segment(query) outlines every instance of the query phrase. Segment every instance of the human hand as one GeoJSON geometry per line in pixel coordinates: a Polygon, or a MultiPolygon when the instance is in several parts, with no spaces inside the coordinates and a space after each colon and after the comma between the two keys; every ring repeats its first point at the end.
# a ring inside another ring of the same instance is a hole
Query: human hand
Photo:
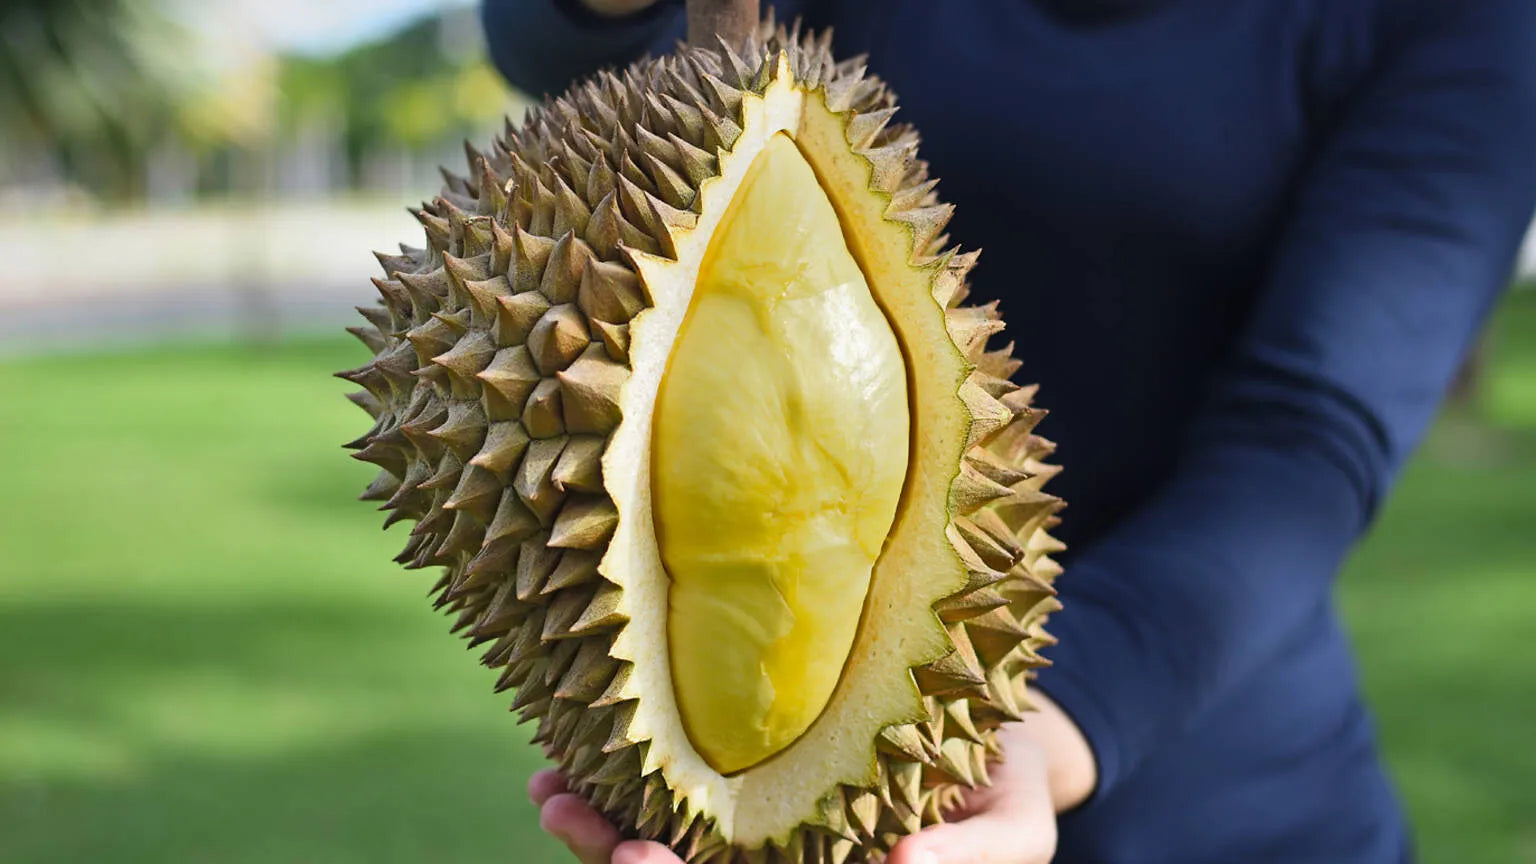
{"type": "Polygon", "coordinates": [[[992,785],[968,791],[962,810],[947,815],[952,821],[928,827],[899,841],[887,859],[887,864],[1049,864],[1056,850],[1057,830],[1045,756],[1034,742],[1017,737],[1007,742],[1003,761],[991,770],[992,785]]]}
{"type": "MultiPolygon", "coordinates": [[[[1045,759],[1035,744],[1026,740],[1009,743],[1005,761],[992,771],[994,785],[973,791],[957,821],[930,827],[897,843],[886,864],[1048,864],[1055,851],[1056,835],[1055,814],[1051,802],[1045,759]]],[[[541,807],[540,826],[566,844],[583,864],[683,864],[682,860],[662,844],[634,841],[620,843],[617,830],[578,796],[566,793],[563,779],[553,770],[536,773],[529,783],[530,794],[541,807]]]]}
{"type": "Polygon", "coordinates": [[[638,12],[654,4],[657,0],[581,0],[581,3],[591,11],[599,15],[607,17],[620,17],[638,12]]]}
{"type": "MultiPolygon", "coordinates": [[[[1055,814],[1082,802],[1096,784],[1096,768],[1088,743],[1063,711],[1042,694],[1030,694],[1038,709],[1026,722],[1003,729],[1004,759],[991,773],[993,785],[970,791],[956,821],[929,827],[898,842],[886,864],[1048,864],[1055,852],[1056,838],[1055,814]]],[[[660,843],[621,840],[618,830],[578,796],[568,792],[562,777],[554,769],[537,772],[529,781],[529,795],[541,809],[540,826],[566,844],[583,864],[682,864],[682,860],[660,843]]]]}
{"type": "Polygon", "coordinates": [[[536,772],[529,780],[528,791],[531,798],[540,809],[540,827],[563,842],[582,864],[683,864],[682,860],[661,844],[644,841],[621,841],[618,830],[578,795],[569,793],[564,780],[556,770],[549,769],[536,772]]]}
{"type": "Polygon", "coordinates": [[[1003,759],[991,772],[992,785],[968,791],[962,810],[950,815],[954,821],[932,826],[900,840],[887,860],[887,864],[1048,864],[1054,856],[1057,838],[1056,814],[1079,804],[1090,795],[1097,781],[1095,758],[1086,740],[1065,712],[1046,696],[1033,691],[1029,697],[1038,709],[1022,723],[1007,725],[1001,732],[1003,759]]]}

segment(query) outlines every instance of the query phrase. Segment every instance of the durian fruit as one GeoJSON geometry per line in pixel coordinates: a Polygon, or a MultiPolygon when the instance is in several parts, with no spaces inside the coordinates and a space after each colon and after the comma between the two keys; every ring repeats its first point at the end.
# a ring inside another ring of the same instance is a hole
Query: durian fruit
{"type": "Polygon", "coordinates": [[[857,61],[834,62],[829,37],[769,23],[739,43],[693,48],[589,79],[531,112],[484,153],[470,149],[468,176],[447,173],[443,194],[417,212],[428,245],[381,256],[380,300],[354,332],[377,356],[342,376],[365,388],[351,397],[377,420],[351,447],[383,470],[362,497],[415,524],[398,562],[444,569],[432,592],[515,697],[512,706],[581,794],[631,836],[662,840],[691,862],[839,862],[877,859],[902,836],[942,820],[966,787],[986,783],[1001,723],[1022,718],[1054,591],[1058,499],[1040,490],[1053,473],[1030,388],[1012,385],[1011,346],[987,350],[1003,325],[994,306],[961,306],[975,254],[952,249],[942,231],[949,217],[890,92],[857,61]]]}

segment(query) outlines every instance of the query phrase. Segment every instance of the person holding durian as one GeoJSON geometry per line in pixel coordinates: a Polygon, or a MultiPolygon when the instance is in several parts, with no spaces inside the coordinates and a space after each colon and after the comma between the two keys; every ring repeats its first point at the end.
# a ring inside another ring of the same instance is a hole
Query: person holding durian
{"type": "MultiPolygon", "coordinates": [[[[1382,765],[1330,589],[1343,558],[1369,525],[1502,288],[1536,200],[1536,4],[1526,0],[881,0],[786,0],[772,4],[780,21],[801,17],[807,30],[833,29],[838,58],[860,54],[901,99],[898,120],[913,124],[944,199],[957,205],[950,233],[981,256],[968,303],[1000,300],[1028,380],[1038,382],[1056,462],[1067,467],[1049,489],[1072,506],[1053,534],[1068,545],[1045,667],[1031,684],[1027,719],[1004,726],[990,787],[966,796],[947,818],[895,843],[888,864],[1016,864],[1102,862],[1399,864],[1412,859],[1410,832],[1382,765]]],[[[669,50],[684,31],[682,3],[644,0],[484,0],[490,55],[521,91],[558,94],[579,76],[669,50]]],[[[543,823],[586,864],[678,864],[665,845],[629,840],[550,770],[529,781],[543,823]]],[[[657,417],[708,411],[663,386],[657,417]]],[[[723,747],[715,767],[755,763],[769,751],[723,747]]],[[[787,156],[771,185],[788,196],[804,164],[787,156]]],[[[663,534],[668,569],[691,553],[663,534]]],[[[659,512],[688,493],[656,487],[659,512]]],[[[734,334],[728,308],[710,330],[734,334]]],[[[895,351],[884,332],[866,350],[895,351]]]]}

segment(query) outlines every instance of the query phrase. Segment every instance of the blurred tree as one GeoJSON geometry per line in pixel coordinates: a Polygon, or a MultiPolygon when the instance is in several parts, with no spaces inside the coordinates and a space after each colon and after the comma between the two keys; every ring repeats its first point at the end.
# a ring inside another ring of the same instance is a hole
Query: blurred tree
{"type": "Polygon", "coordinates": [[[459,139],[485,137],[507,112],[520,111],[520,103],[483,58],[474,8],[463,6],[420,18],[383,37],[328,56],[273,55],[248,42],[231,58],[228,41],[186,28],[172,19],[170,0],[0,0],[0,192],[8,183],[47,189],[67,183],[101,199],[123,202],[143,199],[147,189],[171,201],[194,194],[236,194],[258,198],[272,191],[279,168],[296,160],[337,165],[336,177],[326,170],[288,172],[318,179],[318,186],[290,191],[327,193],[338,187],[361,188],[369,182],[365,167],[382,155],[409,167],[434,162],[456,149],[459,139]]]}
{"type": "Polygon", "coordinates": [[[474,11],[462,10],[422,18],[380,39],[328,57],[284,57],[279,76],[281,93],[280,125],[290,131],[320,118],[341,118],[342,143],[352,183],[357,185],[367,154],[382,147],[402,147],[421,157],[440,150],[443,144],[461,138],[482,136],[508,113],[521,110],[521,103],[483,58],[483,49],[476,39],[463,37],[458,18],[474,11]]]}
{"type": "Polygon", "coordinates": [[[177,51],[183,34],[144,0],[0,0],[0,126],[6,130],[0,141],[0,156],[10,163],[23,152],[51,154],[60,173],[100,195],[119,200],[135,197],[142,191],[147,153],[173,124],[176,108],[169,96],[179,88],[151,55],[177,51]]]}

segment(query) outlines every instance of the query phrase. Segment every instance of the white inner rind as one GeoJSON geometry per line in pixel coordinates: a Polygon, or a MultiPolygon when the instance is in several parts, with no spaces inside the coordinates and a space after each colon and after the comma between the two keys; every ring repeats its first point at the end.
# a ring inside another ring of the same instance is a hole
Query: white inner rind
{"type": "Polygon", "coordinates": [[[874,742],[883,727],[927,718],[909,668],[940,658],[954,648],[934,614],[914,614],[964,586],[966,573],[946,538],[948,486],[959,466],[966,427],[927,418],[967,416],[956,392],[969,370],[947,333],[942,307],[931,295],[932,269],[910,267],[911,229],[883,218],[887,198],[868,190],[870,167],[842,141],[843,121],[794,84],[783,57],[764,95],[744,95],[742,133],[730,153],[720,153],[720,175],[702,184],[698,226],[674,233],[677,260],[630,252],[653,304],[630,321],[632,375],[621,394],[622,419],[603,458],[604,483],[619,512],[618,525],[599,570],[622,588],[621,609],[630,620],[615,638],[610,654],[634,664],[623,696],[638,700],[627,737],[646,742],[643,774],[660,769],[682,808],[710,817],[729,841],[747,847],[788,840],[794,830],[820,812],[823,799],[841,784],[870,785],[876,777],[874,742]],[[781,130],[796,138],[846,226],[851,219],[871,236],[844,232],[907,355],[913,429],[913,465],[950,465],[939,489],[931,472],[913,469],[885,552],[876,567],[860,630],[841,679],[824,712],[796,742],[769,760],[727,778],[710,767],[688,740],[674,694],[667,651],[668,578],[660,560],[652,513],[651,452],[653,409],[670,354],[685,318],[708,244],[757,154],[781,130]]]}

